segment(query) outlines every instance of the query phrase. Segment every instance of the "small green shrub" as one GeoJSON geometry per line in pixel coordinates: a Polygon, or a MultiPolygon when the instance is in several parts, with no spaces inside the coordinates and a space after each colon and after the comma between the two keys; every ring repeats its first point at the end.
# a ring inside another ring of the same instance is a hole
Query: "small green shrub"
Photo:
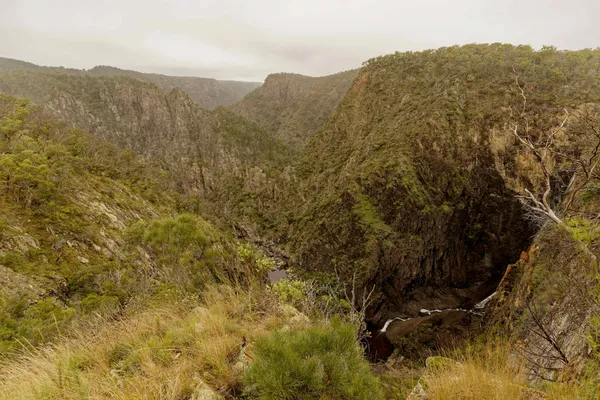
{"type": "Polygon", "coordinates": [[[281,302],[286,303],[290,303],[297,306],[306,300],[307,296],[306,291],[306,282],[298,280],[293,280],[283,279],[277,282],[276,282],[270,286],[271,291],[276,295],[281,302]]]}
{"type": "Polygon", "coordinates": [[[567,221],[567,225],[570,229],[573,239],[584,243],[589,244],[596,240],[600,235],[598,231],[591,221],[586,219],[577,217],[578,218],[572,218],[567,221]]]}
{"type": "Polygon", "coordinates": [[[63,308],[50,299],[41,300],[31,305],[27,305],[27,299],[11,298],[0,298],[0,355],[6,355],[20,348],[25,344],[33,346],[46,342],[54,337],[68,327],[75,314],[75,310],[71,308],[63,308]]]}
{"type": "Polygon", "coordinates": [[[382,389],[378,380],[373,376],[368,363],[363,356],[357,341],[355,326],[333,321],[330,325],[317,326],[301,330],[275,332],[255,342],[255,355],[254,360],[246,374],[247,391],[251,398],[267,400],[306,399],[363,399],[374,400],[383,398],[382,389]]]}
{"type": "Polygon", "coordinates": [[[131,225],[127,227],[124,233],[124,238],[129,244],[136,245],[141,244],[147,225],[146,221],[140,219],[131,225]]]}
{"type": "Polygon", "coordinates": [[[127,240],[133,244],[139,240],[146,246],[157,265],[162,269],[161,280],[193,288],[203,287],[206,283],[215,281],[220,282],[226,278],[222,266],[226,251],[222,248],[221,237],[213,226],[202,218],[189,214],[182,214],[174,218],[165,218],[152,221],[147,225],[143,222],[137,222],[130,227],[126,233],[127,240]]]}
{"type": "Polygon", "coordinates": [[[275,268],[275,263],[273,259],[263,256],[257,247],[248,243],[238,243],[236,250],[237,257],[241,267],[243,268],[250,277],[254,277],[260,280],[266,279],[268,272],[275,268]]]}
{"type": "Polygon", "coordinates": [[[116,312],[119,308],[119,301],[118,297],[114,296],[109,296],[99,295],[92,293],[82,300],[80,304],[80,307],[83,313],[88,314],[94,312],[100,314],[110,314],[116,312]]]}

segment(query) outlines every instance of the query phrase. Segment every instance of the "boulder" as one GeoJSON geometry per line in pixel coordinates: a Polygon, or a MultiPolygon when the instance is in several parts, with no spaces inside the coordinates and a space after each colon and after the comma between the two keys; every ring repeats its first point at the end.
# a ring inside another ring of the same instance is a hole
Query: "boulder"
{"type": "Polygon", "coordinates": [[[194,391],[189,400],[223,400],[224,397],[217,393],[209,386],[202,380],[198,380],[198,382],[194,391]]]}

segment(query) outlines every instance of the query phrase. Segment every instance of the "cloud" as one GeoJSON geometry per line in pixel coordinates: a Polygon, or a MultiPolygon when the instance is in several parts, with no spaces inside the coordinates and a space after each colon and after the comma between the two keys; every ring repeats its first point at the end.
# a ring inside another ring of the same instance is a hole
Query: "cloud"
{"type": "Polygon", "coordinates": [[[47,65],[88,68],[101,64],[153,72],[207,76],[223,79],[239,79],[262,80],[268,73],[285,71],[314,75],[323,75],[357,67],[368,58],[395,51],[418,50],[456,44],[491,42],[540,45],[550,44],[567,49],[597,47],[600,28],[592,18],[600,14],[600,4],[594,0],[572,0],[568,2],[554,0],[508,0],[503,2],[483,0],[292,0],[285,2],[274,0],[239,1],[235,0],[105,0],[101,2],[93,0],[0,0],[3,14],[0,18],[0,55],[47,65]]]}

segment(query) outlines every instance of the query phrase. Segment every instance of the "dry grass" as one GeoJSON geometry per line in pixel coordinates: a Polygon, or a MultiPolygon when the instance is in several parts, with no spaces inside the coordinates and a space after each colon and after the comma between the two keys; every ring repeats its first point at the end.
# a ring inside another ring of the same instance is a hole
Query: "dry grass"
{"type": "Polygon", "coordinates": [[[500,346],[491,344],[478,348],[469,346],[458,355],[453,353],[453,357],[457,362],[444,358],[432,358],[425,376],[427,387],[427,391],[432,400],[463,399],[493,400],[520,399],[524,388],[522,387],[523,377],[521,368],[517,365],[511,365],[507,346],[500,346]]]}
{"type": "Polygon", "coordinates": [[[33,352],[19,359],[0,365],[0,399],[12,400],[53,399],[185,399],[194,391],[200,379],[228,398],[234,396],[240,391],[243,371],[236,367],[230,357],[238,350],[244,335],[249,341],[267,333],[267,329],[281,326],[282,321],[274,300],[259,289],[241,292],[229,287],[210,288],[204,295],[202,302],[193,307],[188,304],[164,304],[162,308],[144,312],[121,321],[109,323],[95,331],[90,330],[65,337],[56,344],[33,352]]]}
{"type": "Polygon", "coordinates": [[[435,357],[429,360],[427,370],[422,381],[426,388],[429,400],[446,400],[451,399],[474,400],[506,400],[510,399],[537,400],[541,399],[550,400],[596,399],[586,387],[579,382],[551,383],[544,384],[543,390],[538,390],[528,387],[526,377],[526,370],[523,364],[516,360],[511,350],[508,342],[492,341],[484,345],[469,346],[449,355],[449,358],[435,357]]]}

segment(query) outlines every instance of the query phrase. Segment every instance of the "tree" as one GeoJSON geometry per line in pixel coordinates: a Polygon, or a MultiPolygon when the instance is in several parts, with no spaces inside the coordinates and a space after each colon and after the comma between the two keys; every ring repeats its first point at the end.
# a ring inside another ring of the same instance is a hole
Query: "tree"
{"type": "Polygon", "coordinates": [[[29,99],[19,99],[15,101],[14,106],[12,112],[3,117],[0,121],[0,133],[6,140],[10,140],[14,136],[20,131],[24,122],[29,115],[29,108],[28,110],[29,103],[29,99]]]}

